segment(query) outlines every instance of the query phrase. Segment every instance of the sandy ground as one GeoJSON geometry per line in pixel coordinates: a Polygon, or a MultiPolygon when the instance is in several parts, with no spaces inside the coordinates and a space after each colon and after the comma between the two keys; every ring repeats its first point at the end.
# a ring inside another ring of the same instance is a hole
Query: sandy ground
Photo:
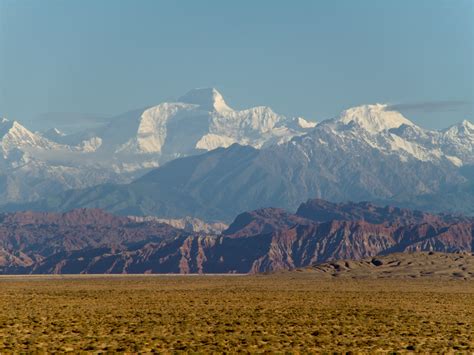
{"type": "Polygon", "coordinates": [[[294,272],[281,274],[252,276],[192,276],[144,276],[6,277],[0,278],[0,352],[11,351],[92,351],[96,352],[119,351],[137,352],[142,351],[203,351],[353,351],[474,351],[474,281],[457,278],[452,279],[432,277],[406,278],[371,278],[321,277],[320,272],[294,272]]]}
{"type": "Polygon", "coordinates": [[[320,276],[360,278],[387,278],[408,279],[419,278],[442,279],[448,280],[455,279],[474,280],[474,255],[471,253],[450,253],[421,252],[417,253],[397,253],[384,256],[369,258],[357,261],[344,260],[326,263],[312,267],[299,270],[316,273],[320,276]]]}

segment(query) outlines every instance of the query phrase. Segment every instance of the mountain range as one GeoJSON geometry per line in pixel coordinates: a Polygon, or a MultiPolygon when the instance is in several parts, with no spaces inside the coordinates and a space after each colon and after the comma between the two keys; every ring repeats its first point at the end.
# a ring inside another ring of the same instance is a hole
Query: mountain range
{"type": "Polygon", "coordinates": [[[275,113],[268,107],[261,106],[243,110],[234,110],[228,106],[219,92],[214,89],[195,89],[182,96],[175,102],[167,102],[144,109],[136,110],[106,120],[96,127],[67,135],[54,127],[41,132],[32,132],[18,122],[5,119],[0,120],[0,202],[15,202],[32,201],[59,191],[96,185],[102,183],[128,183],[153,168],[157,167],[170,160],[203,152],[237,143],[258,148],[287,141],[293,137],[303,134],[316,125],[299,117],[289,118],[275,113]]]}
{"type": "Polygon", "coordinates": [[[191,232],[151,220],[138,221],[134,218],[115,216],[97,209],[80,209],[64,213],[20,212],[0,215],[0,273],[8,274],[77,273],[252,273],[292,269],[340,259],[359,259],[398,252],[436,251],[441,252],[474,252],[474,218],[443,214],[437,215],[394,207],[380,207],[370,203],[350,203],[338,204],[314,198],[301,205],[295,214],[274,207],[241,213],[227,229],[220,234],[191,232]]]}
{"type": "MultiPolygon", "coordinates": [[[[180,103],[160,105],[141,114],[138,136],[135,128],[124,129],[131,122],[126,115],[113,121],[125,123],[105,127],[100,136],[102,144],[96,151],[109,151],[116,158],[124,151],[142,165],[141,157],[154,157],[157,166],[163,161],[169,161],[126,184],[107,183],[84,188],[70,190],[57,194],[48,194],[32,203],[3,206],[5,211],[19,210],[66,211],[77,208],[100,208],[116,214],[173,218],[195,217],[210,221],[231,221],[234,216],[244,211],[267,207],[280,207],[290,211],[296,209],[301,201],[310,198],[321,198],[332,201],[370,201],[431,211],[474,214],[474,125],[467,120],[441,131],[423,129],[386,105],[378,104],[350,108],[334,118],[323,121],[316,125],[301,119],[290,119],[274,114],[268,107],[237,111],[229,108],[220,94],[214,89],[193,90],[180,99],[180,103]],[[128,135],[116,139],[126,132],[134,132],[132,138],[128,135]],[[166,122],[166,129],[161,126],[157,122],[166,122]],[[151,116],[154,123],[146,124],[151,116]],[[170,119],[171,112],[178,112],[170,119]]],[[[119,168],[116,172],[123,179],[125,174],[119,168]]],[[[154,166],[149,160],[145,166],[154,166]]]]}

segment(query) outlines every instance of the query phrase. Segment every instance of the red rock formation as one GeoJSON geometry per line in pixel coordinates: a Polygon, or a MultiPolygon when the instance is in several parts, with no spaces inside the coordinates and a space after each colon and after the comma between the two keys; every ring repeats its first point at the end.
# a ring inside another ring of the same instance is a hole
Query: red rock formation
{"type": "Polygon", "coordinates": [[[234,238],[257,235],[271,232],[275,230],[283,229],[294,226],[298,224],[306,224],[309,222],[307,219],[299,217],[282,209],[274,208],[266,208],[249,212],[245,212],[237,216],[234,221],[223,234],[234,238]]]}
{"type": "Polygon", "coordinates": [[[159,241],[189,234],[165,224],[153,222],[137,223],[125,217],[117,217],[97,209],[82,209],[60,214],[35,212],[22,212],[0,215],[0,272],[30,272],[47,258],[60,253],[104,248],[109,248],[113,253],[126,249],[131,245],[138,245],[146,241],[159,241]]]}
{"type": "Polygon", "coordinates": [[[24,212],[0,216],[0,273],[238,273],[261,272],[302,267],[331,260],[348,259],[357,259],[396,252],[415,251],[438,251],[442,252],[473,251],[474,221],[469,218],[433,215],[394,208],[382,208],[369,204],[333,204],[317,200],[302,205],[298,211],[301,215],[293,215],[279,209],[265,209],[241,214],[223,235],[205,235],[177,230],[169,226],[152,222],[136,223],[125,217],[116,217],[98,210],[78,210],[63,214],[38,213],[24,212]],[[302,214],[313,219],[303,218],[302,214]]]}

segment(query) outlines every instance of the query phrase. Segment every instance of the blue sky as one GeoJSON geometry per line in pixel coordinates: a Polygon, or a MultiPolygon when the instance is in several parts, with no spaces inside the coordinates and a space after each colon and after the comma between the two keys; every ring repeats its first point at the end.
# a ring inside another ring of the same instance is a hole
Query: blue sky
{"type": "Polygon", "coordinates": [[[232,107],[241,108],[257,105],[270,105],[276,112],[319,120],[331,117],[347,107],[365,103],[384,102],[400,105],[406,116],[425,127],[440,128],[466,118],[474,122],[474,0],[324,1],[200,1],[36,0],[32,1],[0,0],[0,115],[40,126],[39,115],[49,112],[69,112],[107,116],[177,98],[193,87],[217,87],[232,107]]]}

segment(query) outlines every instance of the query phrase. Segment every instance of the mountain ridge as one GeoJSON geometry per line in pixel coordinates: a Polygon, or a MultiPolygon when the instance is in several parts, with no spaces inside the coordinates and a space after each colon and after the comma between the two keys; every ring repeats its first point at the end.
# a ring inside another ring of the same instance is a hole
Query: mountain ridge
{"type": "Polygon", "coordinates": [[[243,147],[235,144],[227,148],[220,148],[204,154],[172,161],[127,185],[104,185],[81,191],[71,191],[55,198],[24,207],[33,209],[62,210],[79,207],[99,207],[120,214],[156,215],[172,218],[179,218],[192,215],[205,220],[228,220],[242,211],[270,206],[275,206],[291,210],[298,206],[299,201],[314,197],[338,201],[350,200],[359,201],[369,200],[439,211],[474,213],[473,207],[474,195],[469,187],[473,177],[464,172],[470,165],[461,166],[446,157],[430,153],[426,156],[417,151],[383,149],[394,142],[394,134],[387,130],[380,133],[360,132],[360,128],[344,127],[337,131],[328,123],[321,123],[304,136],[294,138],[289,142],[258,150],[250,147],[243,147]],[[448,199],[441,198],[450,191],[452,198],[448,199]],[[440,203],[431,204],[435,200],[440,203]]]}
{"type": "Polygon", "coordinates": [[[227,106],[221,94],[216,89],[196,89],[189,92],[179,99],[187,102],[166,102],[143,109],[134,110],[112,118],[98,127],[71,134],[65,134],[51,128],[44,133],[30,131],[15,121],[2,120],[0,125],[1,149],[0,166],[3,170],[0,174],[0,197],[3,201],[10,202],[32,201],[40,197],[48,196],[51,190],[61,191],[73,188],[80,188],[97,185],[101,183],[119,183],[130,182],[148,171],[176,158],[197,154],[220,147],[226,147],[236,143],[253,146],[257,148],[289,140],[293,136],[303,134],[314,125],[301,118],[290,118],[277,114],[267,107],[258,107],[242,110],[234,110],[227,106]],[[9,124],[15,126],[15,132],[9,133],[9,124]],[[85,170],[93,172],[88,174],[85,170]]]}
{"type": "Polygon", "coordinates": [[[474,213],[474,193],[471,188],[473,176],[464,174],[474,163],[474,133],[471,122],[465,121],[441,131],[425,130],[383,104],[363,105],[344,110],[339,116],[314,125],[301,118],[289,118],[276,114],[266,106],[237,111],[230,108],[216,89],[197,89],[186,94],[182,100],[187,102],[163,103],[144,110],[132,111],[117,117],[101,128],[70,137],[55,133],[57,143],[45,140],[45,149],[31,149],[28,142],[18,144],[0,164],[4,169],[0,176],[0,196],[3,202],[28,202],[3,206],[3,210],[26,209],[57,211],[83,207],[96,207],[126,215],[153,215],[171,219],[193,216],[206,220],[223,220],[227,222],[239,212],[271,206],[292,210],[303,200],[314,197],[335,201],[377,201],[440,211],[474,213]]]}
{"type": "Polygon", "coordinates": [[[320,200],[303,203],[298,212],[313,219],[274,208],[246,212],[236,217],[228,229],[221,234],[202,232],[188,232],[153,220],[138,221],[134,218],[115,216],[100,210],[81,209],[62,214],[39,212],[21,212],[0,215],[0,273],[215,273],[254,273],[293,269],[334,260],[349,259],[360,259],[401,252],[437,251],[442,252],[472,252],[474,248],[474,218],[446,215],[432,215],[427,213],[389,207],[382,208],[366,203],[335,204],[320,200]],[[335,212],[341,213],[337,219],[332,219],[335,212]]]}

